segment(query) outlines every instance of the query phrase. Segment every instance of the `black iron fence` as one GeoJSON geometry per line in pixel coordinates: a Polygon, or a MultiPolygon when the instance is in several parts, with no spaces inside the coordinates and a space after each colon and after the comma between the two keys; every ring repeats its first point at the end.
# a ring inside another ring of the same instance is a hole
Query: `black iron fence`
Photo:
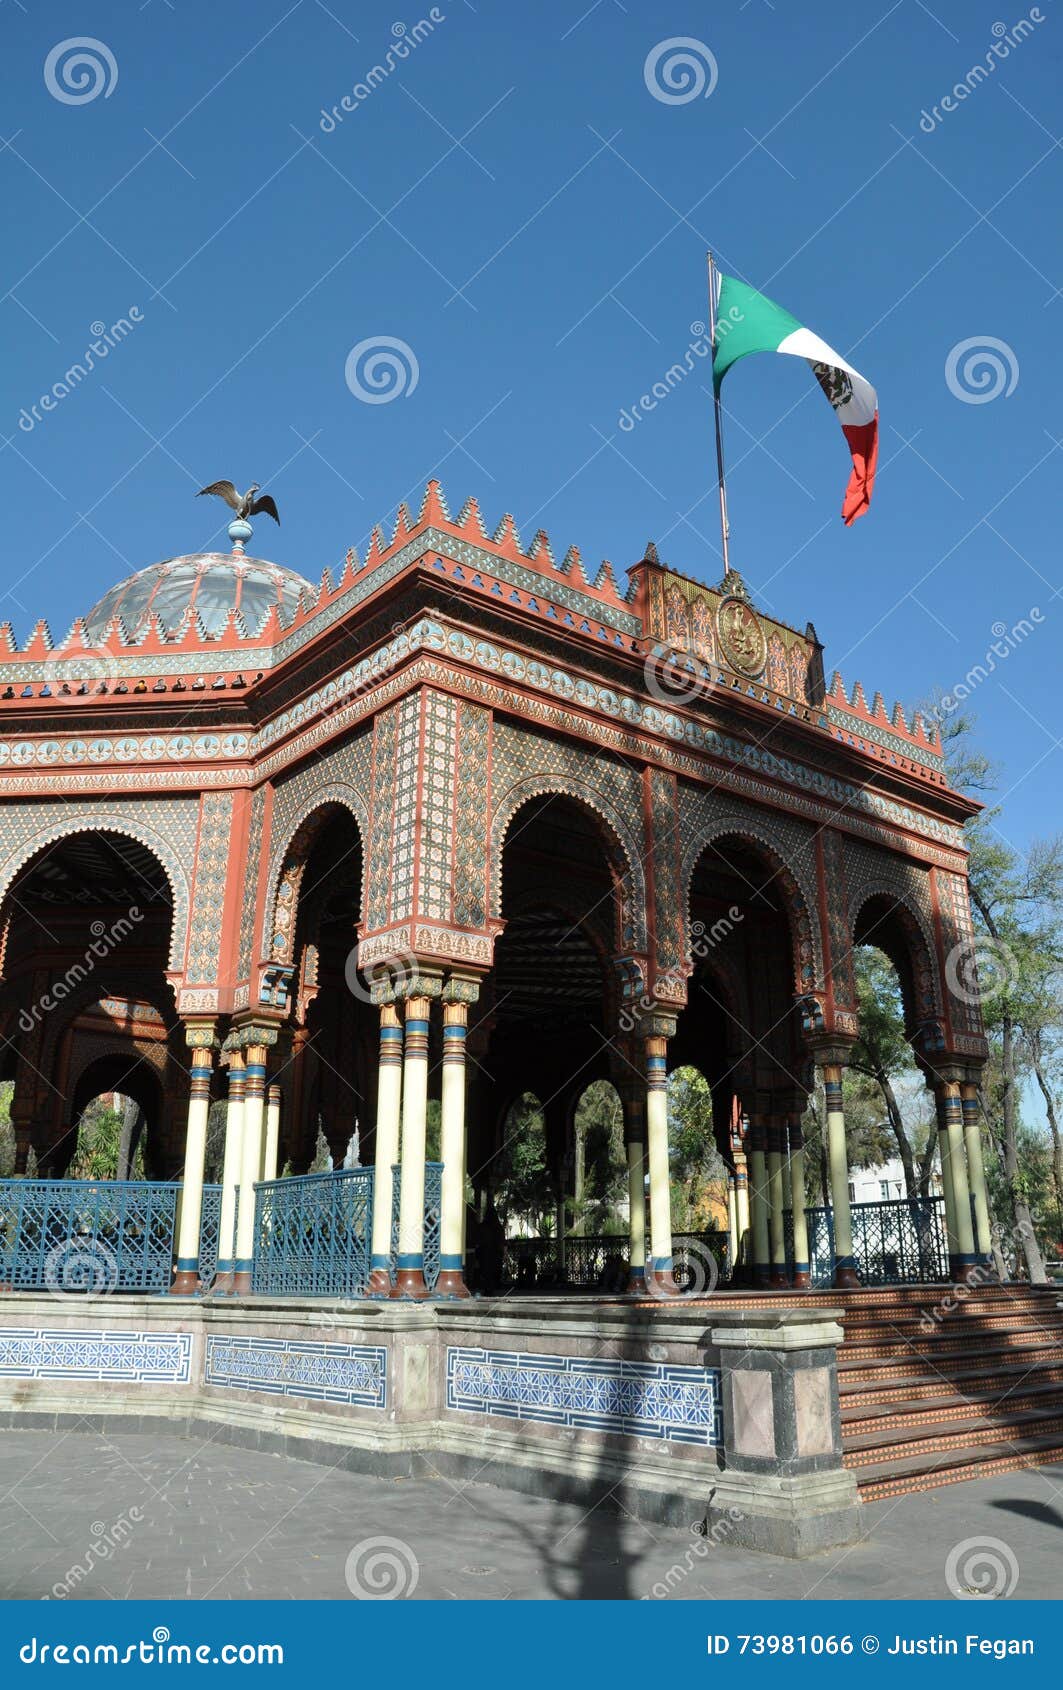
{"type": "MultiPolygon", "coordinates": [[[[851,1204],[853,1252],[862,1284],[868,1285],[945,1282],[949,1277],[949,1258],[942,1197],[926,1197],[851,1204]]],[[[814,1285],[831,1285],[834,1271],[834,1211],[818,1207],[807,1210],[811,1278],[814,1285]]],[[[792,1211],[785,1215],[787,1262],[791,1268],[794,1260],[792,1211]]]]}
{"type": "MultiPolygon", "coordinates": [[[[625,1234],[566,1235],[560,1248],[556,1238],[507,1238],[503,1261],[504,1282],[520,1291],[545,1292],[575,1289],[609,1294],[626,1291],[629,1271],[629,1240],[625,1234]]],[[[726,1278],[729,1272],[728,1237],[724,1231],[713,1230],[673,1236],[673,1259],[676,1281],[680,1289],[711,1289],[710,1280],[726,1278]]]]}

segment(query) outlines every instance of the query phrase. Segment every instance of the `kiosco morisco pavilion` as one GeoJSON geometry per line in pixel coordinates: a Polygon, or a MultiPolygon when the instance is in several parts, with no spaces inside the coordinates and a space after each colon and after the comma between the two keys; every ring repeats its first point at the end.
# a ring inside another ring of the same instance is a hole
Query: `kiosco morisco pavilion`
{"type": "MultiPolygon", "coordinates": [[[[949,786],[937,731],[828,674],[818,634],[765,616],[736,572],[707,588],[646,553],[623,577],[519,536],[510,516],[489,534],[472,499],[453,517],[434,481],[418,511],[316,582],[247,554],[249,524],[231,524],[232,552],[172,557],[119,582],[56,645],[42,623],[22,649],[0,628],[0,864],[3,1054],[17,1148],[16,1178],[3,1186],[0,1399],[5,1414],[165,1416],[225,1423],[232,1436],[346,1448],[353,1463],[487,1465],[503,1483],[610,1490],[658,1517],[688,1517],[693,1498],[742,1540],[797,1551],[853,1535],[861,1467],[878,1493],[933,1481],[917,1447],[876,1463],[871,1410],[920,1397],[876,1321],[915,1329],[936,1277],[964,1283],[990,1255],[978,1090],[986,1046],[967,967],[972,949],[963,827],[977,807],[949,786]],[[512,1101],[529,1091],[542,1101],[551,1167],[564,1197],[576,1102],[592,1080],[610,1080],[621,1099],[630,1179],[622,1281],[608,1296],[562,1286],[484,1297],[469,1236],[491,1207],[491,1165],[512,1101]],[[893,960],[903,989],[907,1036],[937,1103],[945,1220],[873,1230],[850,1211],[842,1079],[858,1028],[852,950],[871,941],[893,960]],[[666,1075],[690,1063],[707,1078],[730,1195],[719,1282],[683,1298],[673,1278],[666,1075]],[[133,1098],[142,1112],[145,1179],[90,1189],[65,1178],[85,1105],[109,1089],[133,1098]],[[806,1212],[801,1123],[818,1073],[826,1092],[831,1205],[806,1212]],[[83,1249],[110,1281],[54,1291],[55,1256],[83,1249]],[[227,1103],[223,1177],[203,1187],[209,1113],[227,1103]],[[428,1099],[441,1106],[439,1161],[426,1162],[428,1099]],[[322,1129],[336,1172],[308,1174],[322,1129]],[[356,1130],[359,1166],[342,1165],[356,1130]]],[[[1003,1323],[985,1286],[964,1307],[980,1335],[943,1339],[965,1358],[1003,1323]]],[[[1001,1458],[997,1440],[969,1436],[964,1451],[977,1467],[1001,1458]]]]}

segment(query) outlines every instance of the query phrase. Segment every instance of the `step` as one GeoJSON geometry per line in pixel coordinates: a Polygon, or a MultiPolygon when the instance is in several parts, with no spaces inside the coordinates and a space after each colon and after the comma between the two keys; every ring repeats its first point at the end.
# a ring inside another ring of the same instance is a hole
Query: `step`
{"type": "MultiPolygon", "coordinates": [[[[941,1357],[942,1365],[933,1365],[932,1357],[910,1351],[897,1357],[873,1358],[846,1364],[839,1361],[839,1386],[842,1381],[860,1383],[903,1378],[906,1370],[924,1380],[955,1381],[991,1363],[993,1355],[984,1349],[953,1353],[941,1357]]],[[[1002,1353],[1002,1359],[1012,1362],[1056,1364],[1060,1356],[1059,1345],[1029,1346],[1022,1350],[1013,1348],[1002,1353]]]]}
{"type": "Polygon", "coordinates": [[[937,1335],[1010,1328],[1025,1328],[1063,1334],[1063,1310],[1041,1307],[1024,1308],[994,1304],[988,1310],[968,1308],[948,1313],[938,1318],[936,1307],[921,1314],[907,1308],[892,1317],[881,1313],[870,1316],[863,1314],[843,1315],[842,1321],[846,1342],[859,1343],[880,1336],[937,1335]]]}
{"type": "Polygon", "coordinates": [[[974,1396],[998,1393],[1008,1384],[1037,1383],[1052,1384],[1063,1383],[1063,1362],[1023,1365],[1013,1368],[999,1368],[988,1374],[984,1372],[984,1358],[968,1372],[951,1370],[928,1379],[925,1375],[913,1377],[902,1369],[894,1378],[864,1388],[858,1383],[845,1383],[839,1376],[840,1398],[843,1408],[857,1409],[875,1404],[932,1399],[948,1394],[950,1385],[974,1396]]]}
{"type": "Polygon", "coordinates": [[[1001,1424],[1003,1419],[1030,1409],[1054,1408],[1063,1416],[1063,1389],[1052,1383],[1032,1387],[1023,1384],[1012,1394],[1007,1391],[981,1396],[947,1394],[939,1390],[934,1400],[922,1401],[899,1397],[869,1410],[867,1406],[849,1408],[843,1403],[841,1417],[843,1440],[848,1448],[850,1441],[889,1431],[982,1420],[1001,1424]]]}
{"type": "Polygon", "coordinates": [[[996,1331],[978,1343],[979,1334],[971,1332],[928,1339],[921,1342],[896,1339],[872,1343],[844,1344],[839,1351],[839,1371],[850,1371],[870,1362],[908,1359],[934,1366],[944,1359],[965,1355],[998,1356],[1002,1358],[1038,1351],[1063,1357],[1063,1340],[1059,1334],[1046,1334],[1037,1329],[1021,1328],[1008,1331],[996,1331]]]}
{"type": "Polygon", "coordinates": [[[895,1434],[885,1430],[866,1439],[844,1440],[843,1466],[849,1469],[880,1465],[887,1460],[891,1465],[914,1458],[937,1453],[968,1451],[984,1446],[997,1446],[1003,1441],[1020,1445],[1025,1438],[1050,1437],[1063,1444],[1063,1412],[1056,1408],[997,1418],[994,1424],[981,1423],[970,1418],[963,1424],[948,1430],[941,1429],[906,1439],[898,1439],[895,1434]]]}
{"type": "Polygon", "coordinates": [[[885,1462],[879,1469],[862,1469],[856,1481],[861,1500],[868,1502],[979,1478],[1063,1462],[1063,1442],[1059,1438],[1045,1437],[1010,1441],[974,1452],[965,1460],[926,1461],[923,1457],[900,1463],[885,1462]]]}

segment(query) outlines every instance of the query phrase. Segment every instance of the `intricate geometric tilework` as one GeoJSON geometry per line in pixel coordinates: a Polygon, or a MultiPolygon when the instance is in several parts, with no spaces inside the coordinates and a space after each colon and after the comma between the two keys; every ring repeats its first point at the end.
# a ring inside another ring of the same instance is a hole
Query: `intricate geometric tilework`
{"type": "Polygon", "coordinates": [[[843,840],[835,830],[825,829],[820,836],[823,859],[829,950],[828,970],[832,984],[835,1005],[854,1011],[857,1007],[852,938],[853,931],[849,914],[843,840]]]}
{"type": "Polygon", "coordinates": [[[188,928],[189,892],[195,856],[199,798],[145,799],[106,798],[97,803],[85,797],[76,803],[27,803],[14,807],[0,806],[0,903],[17,874],[38,851],[78,832],[113,831],[133,837],[156,855],[170,882],[173,904],[170,967],[179,973],[183,965],[188,928]]]}
{"type": "Polygon", "coordinates": [[[789,910],[795,955],[795,984],[800,991],[823,991],[825,983],[822,938],[818,915],[818,886],[814,831],[802,822],[743,803],[741,799],[679,783],[680,832],[683,846],[681,878],[685,907],[689,909],[690,890],[696,864],[707,845],[726,834],[746,838],[761,846],[779,868],[778,879],[789,910]]]}
{"type": "Polygon", "coordinates": [[[446,1407],[453,1410],[709,1447],[723,1443],[719,1370],[692,1366],[448,1346],[446,1407]]]}
{"type": "Polygon", "coordinates": [[[490,772],[491,726],[490,712],[472,703],[461,701],[458,713],[456,786],[454,810],[454,888],[453,921],[457,927],[484,928],[487,920],[488,868],[486,855],[490,772]]]}
{"type": "Polygon", "coordinates": [[[451,883],[453,867],[453,791],[456,727],[458,704],[452,696],[432,690],[425,693],[423,728],[423,769],[417,851],[418,871],[418,914],[426,918],[444,921],[449,920],[451,912],[451,883]]]}
{"type": "Polygon", "coordinates": [[[186,1384],[190,1379],[191,1334],[182,1332],[0,1328],[0,1377],[34,1379],[109,1380],[137,1383],[186,1384]]]}
{"type": "MultiPolygon", "coordinates": [[[[658,976],[667,976],[677,987],[684,976],[685,953],[683,900],[680,879],[680,827],[677,784],[674,775],[654,768],[650,773],[651,805],[653,838],[654,897],[656,921],[656,970],[658,976]]],[[[677,1000],[677,991],[670,995],[677,1000]]]]}
{"type": "Polygon", "coordinates": [[[227,872],[229,868],[232,818],[234,803],[232,793],[208,793],[203,796],[196,866],[186,976],[187,985],[213,983],[218,979],[227,872]]]}
{"type": "MultiPolygon", "coordinates": [[[[270,862],[265,905],[267,913],[263,948],[271,954],[287,955],[291,937],[297,879],[287,904],[279,898],[282,869],[288,879],[289,857],[294,857],[291,867],[300,872],[311,840],[311,831],[301,846],[294,845],[302,827],[317,810],[328,804],[343,804],[354,816],[363,846],[369,834],[369,803],[372,733],[367,729],[319,757],[276,787],[270,827],[270,862]],[[277,947],[278,922],[283,924],[283,943],[277,947]]],[[[257,873],[251,903],[257,892],[257,873]]]]}
{"type": "Polygon", "coordinates": [[[583,802],[604,819],[612,833],[622,905],[621,933],[618,938],[621,953],[645,952],[647,928],[641,781],[638,772],[606,755],[546,738],[508,723],[495,723],[494,733],[491,840],[491,872],[493,913],[500,916],[502,848],[512,816],[530,798],[551,793],[566,795],[583,802]]]}
{"type": "Polygon", "coordinates": [[[961,997],[951,989],[950,978],[954,977],[968,983],[976,965],[975,948],[969,890],[965,877],[948,873],[939,869],[935,873],[938,890],[946,968],[946,985],[950,1022],[955,1031],[980,1041],[984,1036],[980,1004],[976,994],[966,989],[961,997]]]}
{"type": "Polygon", "coordinates": [[[422,694],[414,693],[400,704],[394,792],[391,796],[390,908],[389,920],[405,920],[412,907],[416,850],[424,829],[419,817],[419,786],[421,775],[422,694]]]}
{"type": "Polygon", "coordinates": [[[207,1337],[204,1384],[259,1391],[275,1395],[383,1409],[387,1406],[387,1347],[342,1343],[282,1340],[242,1335],[211,1336],[207,1337]]]}
{"type": "Polygon", "coordinates": [[[243,896],[241,908],[239,949],[236,976],[237,980],[248,980],[251,970],[256,922],[259,868],[263,846],[263,824],[266,795],[266,787],[259,787],[252,796],[243,896]]]}
{"type": "Polygon", "coordinates": [[[902,858],[887,850],[879,850],[847,837],[845,841],[845,874],[848,890],[849,914],[854,930],[864,906],[871,897],[883,896],[900,907],[902,915],[906,916],[916,1001],[912,1007],[917,1022],[941,1014],[942,994],[935,942],[930,870],[922,865],[902,858]]]}
{"type": "Polygon", "coordinates": [[[395,821],[396,759],[400,704],[380,713],[375,720],[372,745],[371,812],[366,868],[365,926],[371,931],[385,927],[388,922],[390,902],[390,875],[392,836],[395,821]]]}

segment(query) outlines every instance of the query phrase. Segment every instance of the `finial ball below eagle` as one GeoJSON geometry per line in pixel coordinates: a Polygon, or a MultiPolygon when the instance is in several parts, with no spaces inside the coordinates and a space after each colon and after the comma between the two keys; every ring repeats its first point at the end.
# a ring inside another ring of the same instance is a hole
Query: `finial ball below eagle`
{"type": "Polygon", "coordinates": [[[239,493],[231,480],[220,480],[199,490],[197,496],[212,495],[222,498],[234,511],[238,519],[246,521],[250,517],[261,512],[269,515],[279,526],[279,516],[276,504],[272,496],[265,494],[258,497],[260,484],[254,483],[243,494],[239,493]]]}

